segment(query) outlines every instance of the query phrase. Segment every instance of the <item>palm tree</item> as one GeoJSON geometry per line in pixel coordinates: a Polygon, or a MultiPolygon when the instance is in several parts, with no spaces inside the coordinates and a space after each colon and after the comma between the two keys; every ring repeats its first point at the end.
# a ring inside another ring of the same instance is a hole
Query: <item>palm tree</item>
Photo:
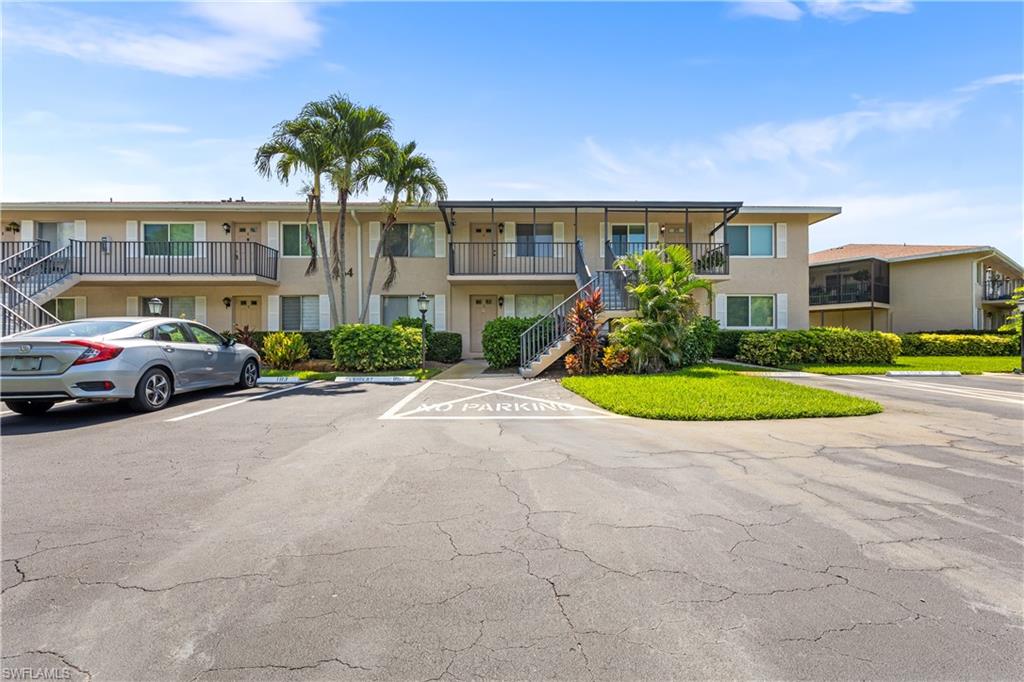
{"type": "Polygon", "coordinates": [[[334,279],[340,279],[340,305],[341,321],[347,320],[347,302],[345,272],[345,234],[348,202],[351,197],[367,190],[371,177],[366,171],[376,153],[389,141],[392,123],[390,117],[379,108],[359,106],[344,96],[335,94],[326,99],[309,103],[303,110],[303,116],[321,120],[329,126],[334,159],[326,173],[332,186],[337,191],[338,213],[336,227],[331,236],[331,274],[334,279]]]}
{"type": "MultiPolygon", "coordinates": [[[[294,174],[305,172],[312,177],[306,192],[307,201],[316,215],[317,229],[322,266],[330,307],[332,326],[338,323],[337,307],[329,267],[321,204],[321,179],[332,163],[333,156],[330,129],[321,121],[304,117],[284,121],[275,126],[271,139],[257,149],[254,164],[260,175],[267,177],[274,175],[286,185],[294,174]]],[[[306,237],[311,249],[311,258],[307,274],[314,272],[316,268],[316,248],[307,230],[306,237]]]]}
{"type": "MultiPolygon", "coordinates": [[[[391,230],[397,221],[400,210],[406,206],[428,204],[435,199],[442,200],[447,197],[447,187],[430,158],[416,152],[416,142],[411,142],[401,145],[389,140],[379,151],[366,169],[367,173],[384,184],[385,194],[381,201],[385,208],[385,219],[371,266],[359,322],[364,322],[368,313],[369,301],[379,261],[391,230]]],[[[388,253],[389,270],[382,287],[388,290],[398,276],[397,265],[393,256],[388,253]]]]}
{"type": "Polygon", "coordinates": [[[669,245],[661,249],[652,249],[624,256],[616,262],[616,266],[635,273],[635,282],[627,284],[627,290],[635,297],[637,314],[636,318],[624,318],[613,334],[613,340],[630,348],[634,371],[657,371],[662,369],[679,367],[684,361],[684,342],[691,324],[697,316],[697,304],[692,292],[703,289],[711,296],[711,281],[695,276],[690,252],[682,245],[669,245]]]}

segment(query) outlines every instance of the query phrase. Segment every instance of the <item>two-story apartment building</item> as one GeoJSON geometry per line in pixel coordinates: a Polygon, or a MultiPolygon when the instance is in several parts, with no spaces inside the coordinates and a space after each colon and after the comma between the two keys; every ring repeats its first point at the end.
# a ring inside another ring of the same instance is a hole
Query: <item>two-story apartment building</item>
{"type": "Polygon", "coordinates": [[[1010,299],[1014,290],[1024,284],[1024,271],[1020,265],[994,247],[970,245],[849,244],[810,254],[809,281],[810,323],[815,326],[842,326],[855,329],[889,331],[898,333],[962,329],[999,329],[1011,311],[1010,299]]]}
{"type": "MultiPolygon", "coordinates": [[[[430,298],[429,320],[437,328],[461,332],[466,356],[480,356],[482,326],[496,317],[545,315],[589,280],[602,277],[610,297],[621,282],[610,278],[616,257],[657,244],[680,243],[690,246],[698,274],[713,281],[715,296],[701,305],[726,328],[805,328],[809,325],[808,236],[811,226],[840,212],[834,207],[744,206],[741,202],[523,201],[446,201],[436,205],[406,208],[389,237],[388,252],[395,257],[400,275],[389,290],[382,289],[386,265],[382,263],[369,298],[368,321],[387,324],[404,315],[418,315],[415,298],[425,292],[430,298]]],[[[223,331],[242,324],[254,329],[312,330],[329,328],[329,307],[321,273],[305,275],[310,255],[303,235],[307,211],[303,202],[53,202],[9,203],[3,206],[0,263],[5,307],[29,320],[35,303],[62,319],[87,316],[165,314],[195,318],[223,331]]],[[[356,322],[385,217],[377,203],[353,203],[346,220],[346,322],[356,322]]],[[[328,229],[336,224],[337,214],[327,209],[328,229]]]]}

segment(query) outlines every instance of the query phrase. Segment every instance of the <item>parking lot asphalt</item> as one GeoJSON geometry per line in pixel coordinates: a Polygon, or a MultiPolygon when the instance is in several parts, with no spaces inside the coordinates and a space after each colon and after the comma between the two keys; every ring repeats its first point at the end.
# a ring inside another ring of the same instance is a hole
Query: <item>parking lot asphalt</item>
{"type": "Polygon", "coordinates": [[[747,678],[1024,679],[1021,639],[1024,616],[1022,404],[1020,377],[786,379],[873,397],[887,408],[881,415],[840,419],[717,423],[654,422],[608,415],[551,382],[489,377],[403,386],[313,384],[283,392],[277,387],[184,396],[163,412],[139,415],[111,406],[62,405],[43,418],[0,415],[2,458],[3,668],[68,670],[69,679],[176,679],[747,678]]]}

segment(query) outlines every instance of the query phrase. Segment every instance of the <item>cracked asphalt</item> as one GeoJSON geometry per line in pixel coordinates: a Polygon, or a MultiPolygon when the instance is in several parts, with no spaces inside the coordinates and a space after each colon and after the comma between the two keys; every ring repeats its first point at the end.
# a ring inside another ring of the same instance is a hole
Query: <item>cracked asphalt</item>
{"type": "MultiPolygon", "coordinates": [[[[458,387],[313,385],[176,422],[165,421],[262,391],[194,395],[157,414],[139,415],[106,406],[65,406],[43,419],[2,416],[2,667],[64,669],[72,679],[112,680],[561,678],[565,679],[771,678],[778,679],[1024,679],[1024,595],[1022,414],[1019,406],[892,386],[821,379],[819,384],[879,399],[887,409],[882,415],[847,419],[675,424],[640,420],[378,420],[394,404],[418,389],[417,400],[455,400],[458,387]]],[[[521,387],[539,398],[584,405],[551,381],[521,387]]],[[[978,377],[963,384],[1013,393],[1023,387],[1016,379],[978,377]]],[[[473,380],[482,390],[518,386],[516,378],[499,376],[473,380]]]]}

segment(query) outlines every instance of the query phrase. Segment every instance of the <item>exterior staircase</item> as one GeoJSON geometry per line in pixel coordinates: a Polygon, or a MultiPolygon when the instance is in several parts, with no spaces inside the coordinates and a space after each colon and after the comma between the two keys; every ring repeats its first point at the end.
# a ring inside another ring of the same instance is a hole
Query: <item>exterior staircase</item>
{"type": "Polygon", "coordinates": [[[5,244],[0,265],[0,337],[41,326],[58,322],[56,317],[41,307],[42,304],[73,286],[80,277],[71,269],[70,245],[51,252],[48,242],[40,241],[5,244]]]}
{"type": "Polygon", "coordinates": [[[560,359],[573,348],[570,332],[569,315],[576,302],[597,289],[601,290],[604,309],[596,318],[600,327],[617,317],[631,316],[635,314],[635,303],[626,288],[634,273],[621,268],[608,270],[601,270],[591,275],[589,270],[577,274],[577,282],[584,278],[580,275],[588,276],[578,289],[522,334],[520,340],[520,364],[519,373],[526,378],[536,377],[560,359]]]}

